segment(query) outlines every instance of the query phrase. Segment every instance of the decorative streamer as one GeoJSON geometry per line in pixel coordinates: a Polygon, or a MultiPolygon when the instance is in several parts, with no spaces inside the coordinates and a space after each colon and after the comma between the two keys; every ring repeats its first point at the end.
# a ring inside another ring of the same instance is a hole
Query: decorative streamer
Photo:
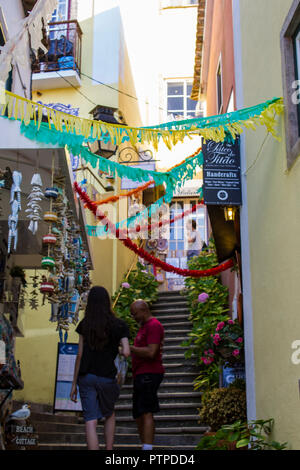
{"type": "MultiPolygon", "coordinates": [[[[196,211],[198,207],[199,207],[203,204],[203,200],[200,203],[193,205],[191,209],[184,211],[170,220],[163,220],[154,224],[148,224],[141,227],[128,228],[128,233],[139,233],[148,232],[154,229],[162,227],[162,226],[172,224],[177,221],[196,211]]],[[[99,236],[110,233],[109,228],[103,227],[94,226],[86,225],[87,232],[89,236],[99,236]]],[[[127,231],[120,229],[119,228],[119,232],[122,238],[127,235],[127,231]]],[[[88,207],[86,203],[84,207],[88,207]]],[[[115,226],[116,231],[118,226],[115,226]]],[[[95,204],[94,202],[91,203],[95,204]]]]}
{"type": "Polygon", "coordinates": [[[148,182],[151,178],[157,185],[166,184],[166,193],[163,199],[167,202],[171,201],[174,191],[182,186],[185,180],[194,178],[197,167],[203,166],[203,155],[201,151],[199,153],[188,158],[183,162],[167,172],[160,172],[133,167],[129,167],[94,154],[87,149],[83,144],[84,139],[79,136],[58,132],[47,128],[43,122],[39,131],[32,122],[27,128],[23,123],[21,127],[21,132],[29,139],[49,144],[63,146],[67,145],[70,151],[74,155],[79,155],[94,168],[99,167],[102,171],[107,172],[113,175],[117,174],[121,178],[126,177],[134,181],[148,182]]]}
{"type": "Polygon", "coordinates": [[[182,121],[175,121],[151,127],[143,127],[135,128],[86,119],[61,112],[9,92],[5,90],[6,101],[1,110],[2,117],[8,107],[8,117],[21,120],[27,126],[33,118],[35,127],[39,130],[42,123],[43,111],[46,110],[48,119],[48,126],[50,130],[54,128],[59,133],[66,133],[72,136],[77,135],[89,141],[99,140],[110,141],[116,145],[129,141],[134,145],[147,142],[153,145],[154,149],[158,151],[158,144],[161,139],[169,149],[179,142],[183,142],[186,136],[201,136],[206,140],[213,140],[217,142],[223,142],[228,134],[234,139],[244,131],[243,127],[255,130],[259,125],[264,125],[274,138],[280,140],[275,130],[276,122],[276,115],[280,115],[283,110],[283,98],[275,98],[255,106],[218,116],[190,119],[182,121]]]}
{"type": "MultiPolygon", "coordinates": [[[[129,191],[126,193],[121,195],[111,196],[103,200],[99,201],[94,201],[94,204],[98,206],[101,205],[111,202],[116,202],[122,197],[129,197],[143,191],[148,188],[152,183],[153,185],[153,181],[148,181],[147,183],[129,191]]],[[[179,163],[171,167],[167,172],[169,172],[179,167],[184,164],[187,160],[197,156],[201,152],[202,148],[203,147],[200,147],[191,155],[179,163]]]]}
{"type": "Polygon", "coordinates": [[[173,272],[182,276],[197,277],[206,277],[218,274],[234,266],[234,263],[232,259],[216,267],[206,270],[193,270],[177,268],[164,262],[157,258],[151,255],[142,248],[138,246],[128,238],[122,239],[120,237],[120,231],[116,229],[114,225],[108,220],[104,214],[98,213],[99,211],[90,199],[86,193],[82,191],[78,184],[75,181],[74,186],[75,191],[79,194],[80,198],[86,203],[88,208],[94,213],[103,224],[108,224],[110,229],[123,244],[148,262],[168,272],[173,272]]]}

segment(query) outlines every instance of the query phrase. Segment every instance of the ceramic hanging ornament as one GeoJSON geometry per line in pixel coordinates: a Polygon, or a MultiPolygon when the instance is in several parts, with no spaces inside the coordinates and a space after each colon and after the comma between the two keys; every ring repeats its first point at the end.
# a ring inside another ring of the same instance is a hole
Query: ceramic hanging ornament
{"type": "Polygon", "coordinates": [[[22,174],[18,171],[14,171],[12,175],[12,181],[10,197],[11,213],[8,218],[8,255],[11,251],[12,241],[13,243],[13,248],[15,251],[17,247],[18,237],[18,231],[17,227],[18,221],[18,213],[21,209],[21,190],[20,186],[22,181],[22,174]]]}
{"type": "Polygon", "coordinates": [[[32,178],[31,183],[32,189],[28,197],[29,200],[27,204],[27,209],[24,211],[28,213],[27,217],[30,221],[28,228],[34,235],[38,231],[38,221],[41,220],[41,214],[42,208],[41,210],[40,202],[44,197],[42,190],[42,182],[40,174],[35,173],[32,178]]]}

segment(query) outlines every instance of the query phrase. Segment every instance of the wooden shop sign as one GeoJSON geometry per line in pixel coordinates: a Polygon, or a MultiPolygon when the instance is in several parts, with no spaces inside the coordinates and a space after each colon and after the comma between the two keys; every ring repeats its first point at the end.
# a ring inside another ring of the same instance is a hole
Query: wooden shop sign
{"type": "Polygon", "coordinates": [[[16,423],[16,421],[10,421],[6,424],[5,429],[5,446],[6,450],[32,450],[38,447],[38,435],[33,425],[28,421],[24,421],[16,423]]]}

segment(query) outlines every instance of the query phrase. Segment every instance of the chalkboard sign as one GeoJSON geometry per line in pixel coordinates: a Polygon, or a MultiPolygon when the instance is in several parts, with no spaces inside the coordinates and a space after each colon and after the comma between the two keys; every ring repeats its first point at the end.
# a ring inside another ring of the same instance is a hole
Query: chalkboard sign
{"type": "Polygon", "coordinates": [[[240,142],[238,138],[233,142],[223,142],[207,141],[202,147],[204,159],[203,172],[203,185],[204,203],[208,205],[242,205],[241,194],[240,159],[240,142]]]}
{"type": "Polygon", "coordinates": [[[79,392],[77,394],[77,404],[69,399],[73,380],[73,378],[76,358],[78,350],[78,344],[74,343],[58,343],[57,362],[54,401],[54,411],[81,411],[82,409],[79,392]]]}

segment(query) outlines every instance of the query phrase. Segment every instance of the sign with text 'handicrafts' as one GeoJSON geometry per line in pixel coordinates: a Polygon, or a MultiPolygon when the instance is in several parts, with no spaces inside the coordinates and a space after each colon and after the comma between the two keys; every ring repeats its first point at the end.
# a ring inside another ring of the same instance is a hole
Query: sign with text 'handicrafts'
{"type": "Polygon", "coordinates": [[[202,147],[204,159],[203,172],[203,185],[204,203],[207,204],[228,206],[229,205],[242,205],[241,194],[240,156],[240,142],[238,138],[233,142],[221,142],[207,141],[202,147]]]}

